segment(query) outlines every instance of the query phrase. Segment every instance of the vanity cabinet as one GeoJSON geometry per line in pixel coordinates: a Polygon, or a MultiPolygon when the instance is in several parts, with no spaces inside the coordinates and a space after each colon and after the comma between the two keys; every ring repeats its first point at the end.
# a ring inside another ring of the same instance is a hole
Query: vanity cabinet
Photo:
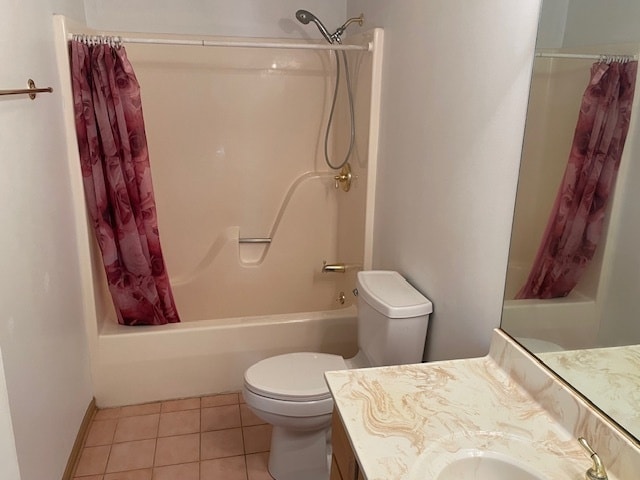
{"type": "Polygon", "coordinates": [[[364,477],[360,471],[358,464],[341,420],[338,413],[334,410],[332,420],[332,456],[330,480],[364,480],[364,477]]]}

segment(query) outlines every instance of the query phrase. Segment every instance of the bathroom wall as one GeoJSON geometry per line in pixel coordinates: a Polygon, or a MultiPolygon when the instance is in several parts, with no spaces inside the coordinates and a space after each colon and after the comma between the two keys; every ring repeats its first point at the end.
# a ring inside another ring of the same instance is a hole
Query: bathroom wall
{"type": "Polygon", "coordinates": [[[61,99],[52,40],[52,11],[64,11],[76,19],[84,16],[81,1],[0,0],[0,63],[4,66],[0,80],[0,88],[24,88],[28,78],[33,78],[39,86],[52,86],[55,93],[40,95],[34,102],[25,97],[3,97],[0,101],[0,226],[0,263],[2,270],[0,281],[0,349],[3,355],[0,370],[0,476],[7,480],[18,480],[16,457],[22,480],[56,479],[61,477],[83,416],[92,396],[83,324],[76,250],[64,137],[61,127],[61,99]]]}
{"type": "Polygon", "coordinates": [[[624,345],[640,343],[640,324],[637,320],[637,313],[640,309],[640,255],[638,251],[640,240],[640,193],[636,187],[640,182],[640,166],[637,161],[637,152],[640,147],[640,122],[638,118],[640,108],[638,83],[636,85],[636,98],[634,104],[635,126],[632,122],[625,150],[631,154],[626,156],[627,166],[622,165],[616,188],[624,188],[620,200],[622,205],[616,218],[612,220],[618,227],[612,240],[613,255],[609,257],[611,260],[608,281],[608,288],[605,295],[602,310],[603,314],[599,336],[599,345],[624,345]]]}
{"type": "Polygon", "coordinates": [[[346,0],[271,0],[267,2],[259,0],[210,0],[206,2],[199,0],[138,0],[134,2],[126,0],[84,0],[87,22],[90,27],[126,31],[152,32],[262,37],[302,37],[321,38],[314,25],[304,26],[295,20],[295,12],[302,8],[309,10],[319,17],[331,31],[343,23],[345,18],[346,0]]]}
{"type": "Polygon", "coordinates": [[[540,0],[470,2],[455,0],[388,2],[381,0],[348,0],[348,15],[364,12],[367,28],[378,26],[385,28],[385,59],[383,67],[383,95],[374,244],[374,267],[397,269],[434,302],[426,356],[430,361],[487,354],[492,328],[499,326],[516,185],[540,0]]]}
{"type": "Polygon", "coordinates": [[[543,0],[537,48],[550,48],[571,47],[634,42],[640,42],[640,32],[637,27],[637,23],[640,16],[640,3],[634,0],[612,0],[605,2],[598,0],[543,0]]]}
{"type": "Polygon", "coordinates": [[[536,48],[561,48],[564,40],[567,17],[569,6],[571,0],[543,0],[541,10],[536,44],[536,48]]]}
{"type": "MultiPolygon", "coordinates": [[[[640,324],[637,320],[637,313],[640,309],[640,255],[638,248],[640,241],[640,192],[637,187],[640,182],[640,166],[637,160],[640,147],[640,79],[637,79],[631,123],[616,185],[617,192],[610,222],[614,228],[605,258],[606,265],[606,288],[602,301],[600,330],[598,339],[600,345],[611,346],[635,344],[640,343],[640,324]]],[[[640,42],[633,47],[636,52],[640,52],[640,42]]],[[[640,11],[637,18],[640,20],[640,11]]]]}
{"type": "MultiPolygon", "coordinates": [[[[640,18],[640,2],[633,0],[609,0],[605,2],[598,0],[570,0],[563,45],[567,47],[583,46],[605,44],[627,43],[629,42],[640,43],[640,31],[637,26],[640,18]]],[[[544,0],[544,2],[553,1],[558,0],[544,0]]]]}
{"type": "Polygon", "coordinates": [[[1,350],[0,348],[0,478],[7,479],[18,479],[20,478],[14,434],[12,425],[8,394],[5,378],[1,350]]]}

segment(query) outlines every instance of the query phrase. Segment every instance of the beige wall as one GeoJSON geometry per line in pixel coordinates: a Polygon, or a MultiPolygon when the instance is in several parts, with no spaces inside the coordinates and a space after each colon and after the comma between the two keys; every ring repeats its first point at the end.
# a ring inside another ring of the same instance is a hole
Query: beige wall
{"type": "Polygon", "coordinates": [[[492,328],[499,326],[512,216],[539,6],[538,0],[519,2],[500,0],[473,2],[439,0],[430,2],[414,1],[397,2],[350,0],[347,5],[350,16],[364,11],[367,27],[378,26],[385,28],[385,61],[383,69],[383,95],[374,243],[374,267],[396,269],[434,302],[434,311],[428,336],[427,358],[431,360],[482,355],[487,352],[492,328]]]}

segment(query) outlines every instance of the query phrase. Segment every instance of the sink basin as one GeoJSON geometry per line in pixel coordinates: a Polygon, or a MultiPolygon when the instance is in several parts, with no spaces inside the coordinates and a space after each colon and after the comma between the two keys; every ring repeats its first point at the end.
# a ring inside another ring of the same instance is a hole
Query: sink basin
{"type": "Polygon", "coordinates": [[[533,471],[529,468],[522,465],[510,458],[500,458],[494,454],[482,454],[481,453],[457,459],[446,465],[436,478],[436,480],[458,480],[462,479],[469,480],[547,480],[542,474],[533,471]]]}
{"type": "Polygon", "coordinates": [[[412,480],[557,480],[573,480],[583,477],[589,462],[571,437],[559,442],[562,448],[558,449],[546,441],[536,441],[522,436],[500,432],[475,431],[454,434],[431,441],[429,445],[418,457],[410,470],[408,478],[412,480]]]}

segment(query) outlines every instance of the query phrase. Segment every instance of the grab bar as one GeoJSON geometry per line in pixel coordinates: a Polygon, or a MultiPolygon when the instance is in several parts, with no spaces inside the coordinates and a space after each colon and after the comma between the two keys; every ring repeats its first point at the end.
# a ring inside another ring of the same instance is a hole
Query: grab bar
{"type": "Polygon", "coordinates": [[[238,243],[243,244],[270,244],[272,241],[272,239],[267,237],[246,237],[242,238],[238,238],[238,243]]]}

